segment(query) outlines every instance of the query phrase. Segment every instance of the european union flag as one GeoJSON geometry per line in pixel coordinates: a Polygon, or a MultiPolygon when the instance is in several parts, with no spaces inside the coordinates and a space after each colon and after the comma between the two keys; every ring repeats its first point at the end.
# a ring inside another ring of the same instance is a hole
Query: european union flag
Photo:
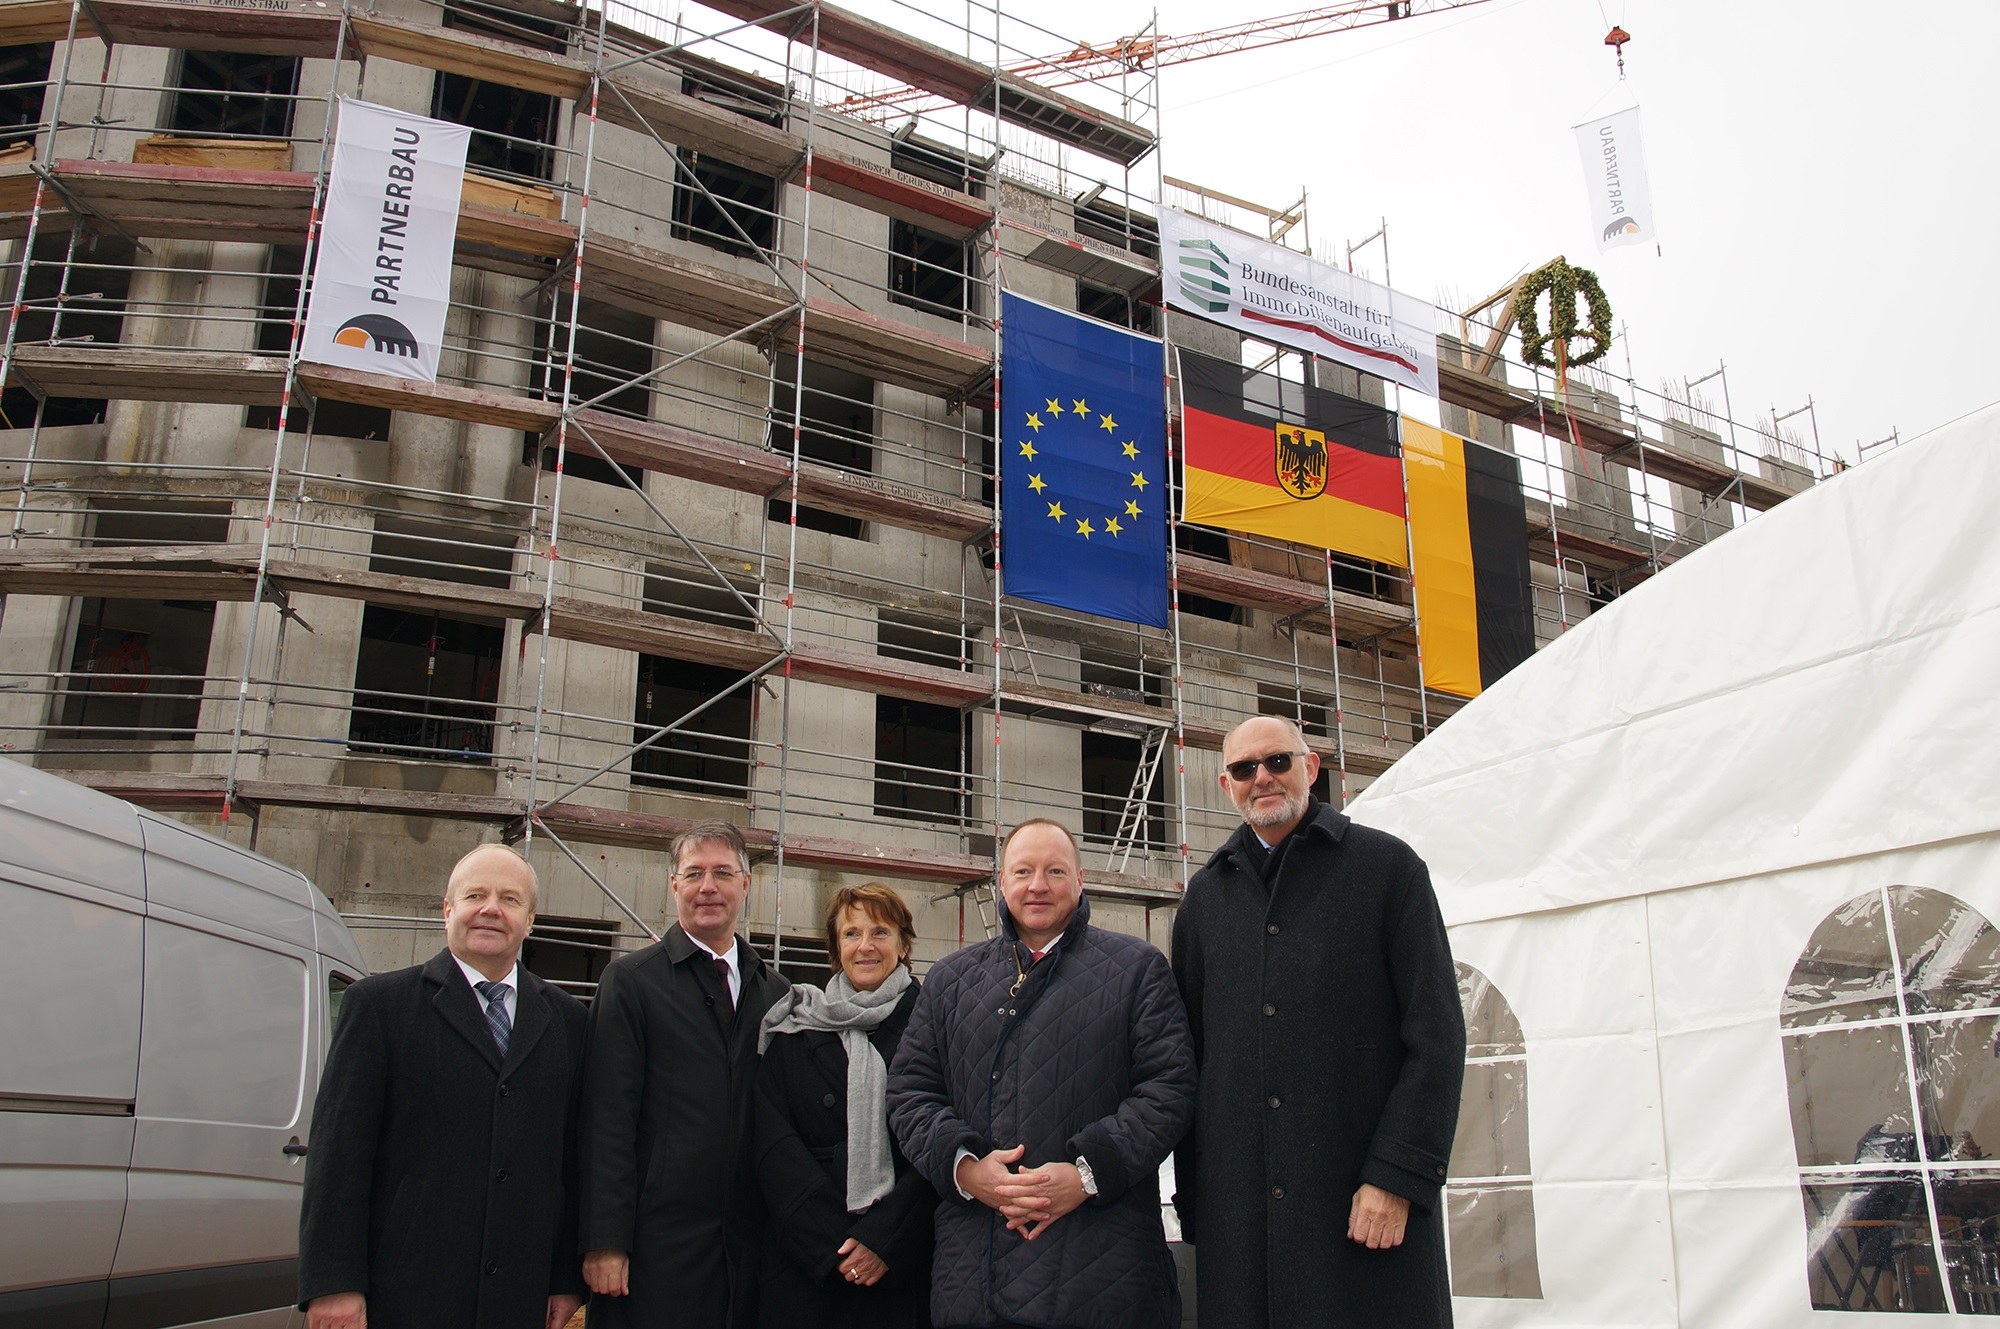
{"type": "Polygon", "coordinates": [[[1000,471],[1002,588],[1010,596],[1163,628],[1169,627],[1167,505],[1163,343],[1008,293],[1002,296],[1000,471]]]}

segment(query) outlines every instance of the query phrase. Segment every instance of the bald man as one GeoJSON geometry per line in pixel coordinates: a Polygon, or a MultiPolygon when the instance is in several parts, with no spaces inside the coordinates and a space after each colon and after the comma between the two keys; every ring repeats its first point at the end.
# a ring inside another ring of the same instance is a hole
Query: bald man
{"type": "Polygon", "coordinates": [[[313,1329],[556,1329],[569,1319],[585,1293],[576,1228],[575,1145],[586,1036],[586,1013],[581,1003],[519,967],[519,953],[536,917],[537,885],[534,869],[512,848],[490,843],[465,854],[450,874],[443,902],[446,947],[424,964],[362,979],[341,1000],[314,1113],[301,1214],[299,1303],[313,1329]]]}
{"type": "Polygon", "coordinates": [[[1466,1042],[1452,955],[1424,861],[1401,839],[1351,822],[1310,793],[1320,765],[1295,723],[1274,716],[1241,722],[1224,740],[1221,787],[1244,821],[1190,881],[1172,931],[1174,969],[1186,1006],[1200,1069],[1194,1130],[1176,1153],[1177,1206],[1184,1237],[1198,1249],[1198,1316],[1202,1329],[1439,1329],[1452,1323],[1441,1202],[1458,1112],[1466,1042]]]}

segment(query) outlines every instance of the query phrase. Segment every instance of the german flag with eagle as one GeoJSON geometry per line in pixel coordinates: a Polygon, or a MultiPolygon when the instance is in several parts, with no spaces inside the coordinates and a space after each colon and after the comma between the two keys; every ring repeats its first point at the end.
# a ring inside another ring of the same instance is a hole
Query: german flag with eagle
{"type": "Polygon", "coordinates": [[[1183,349],[1178,352],[1183,407],[1184,520],[1319,547],[1399,567],[1409,564],[1402,468],[1392,412],[1360,401],[1183,349]]]}

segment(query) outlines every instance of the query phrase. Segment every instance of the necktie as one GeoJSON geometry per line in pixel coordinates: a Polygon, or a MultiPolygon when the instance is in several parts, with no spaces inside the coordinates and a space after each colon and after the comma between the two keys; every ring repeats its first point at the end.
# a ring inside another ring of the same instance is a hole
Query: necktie
{"type": "Polygon", "coordinates": [[[474,985],[484,1000],[486,1019],[491,1033],[498,1048],[504,1057],[508,1049],[511,1035],[511,1022],[506,1010],[505,999],[513,990],[509,984],[493,981],[483,981],[474,985]]]}
{"type": "Polygon", "coordinates": [[[733,1017],[735,1008],[730,988],[731,969],[728,960],[714,956],[713,963],[722,989],[726,1013],[733,1017]]]}
{"type": "Polygon", "coordinates": [[[1045,955],[1047,951],[1042,951],[1030,950],[1031,965],[1038,963],[1045,955]]]}

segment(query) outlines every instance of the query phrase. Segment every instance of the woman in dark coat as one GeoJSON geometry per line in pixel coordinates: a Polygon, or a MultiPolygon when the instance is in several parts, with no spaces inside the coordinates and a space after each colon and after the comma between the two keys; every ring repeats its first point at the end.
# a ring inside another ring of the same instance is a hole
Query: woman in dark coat
{"type": "Polygon", "coordinates": [[[759,1179],[768,1209],[759,1320],[764,1329],[928,1329],[934,1190],[897,1150],[888,1130],[884,1096],[890,1064],[919,992],[907,964],[915,932],[910,911],[894,890],[872,883],[837,891],[827,916],[829,954],[836,971],[825,991],[799,984],[765,1016],[763,1059],[758,1072],[754,1147],[759,1179]]]}

